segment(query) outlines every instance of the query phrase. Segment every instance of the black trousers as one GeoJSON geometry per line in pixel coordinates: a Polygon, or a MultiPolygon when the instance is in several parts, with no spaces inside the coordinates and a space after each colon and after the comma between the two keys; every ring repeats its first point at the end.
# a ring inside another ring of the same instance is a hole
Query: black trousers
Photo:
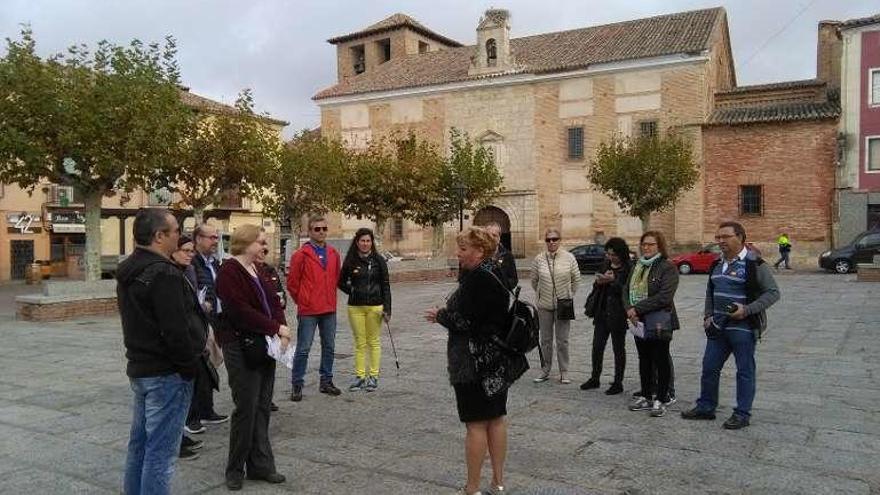
{"type": "Polygon", "coordinates": [[[639,368],[642,391],[643,396],[649,399],[653,397],[660,401],[665,402],[669,400],[669,389],[672,372],[672,362],[669,350],[671,340],[659,339],[653,339],[647,340],[636,337],[635,341],[639,357],[639,368]]]}
{"type": "Polygon", "coordinates": [[[602,372],[604,352],[606,347],[609,336],[611,337],[614,356],[614,383],[622,383],[626,362],[625,344],[627,332],[626,327],[618,328],[613,328],[604,321],[597,318],[595,322],[592,345],[592,373],[591,378],[598,380],[602,372]]]}
{"type": "Polygon", "coordinates": [[[228,379],[235,407],[231,419],[229,452],[226,470],[226,477],[242,477],[246,471],[252,476],[263,476],[276,472],[275,464],[268,434],[270,414],[270,405],[272,400],[275,375],[275,361],[271,360],[256,370],[246,367],[240,345],[237,341],[223,346],[224,359],[228,373],[228,379]]]}
{"type": "Polygon", "coordinates": [[[200,363],[197,373],[194,380],[194,388],[187,419],[187,424],[191,424],[198,420],[209,417],[214,413],[213,394],[213,388],[212,381],[207,368],[208,364],[200,363]]]}

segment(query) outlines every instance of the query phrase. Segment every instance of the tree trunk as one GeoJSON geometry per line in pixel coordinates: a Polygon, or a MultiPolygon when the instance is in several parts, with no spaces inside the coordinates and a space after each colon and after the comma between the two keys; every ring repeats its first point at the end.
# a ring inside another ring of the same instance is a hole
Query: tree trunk
{"type": "Polygon", "coordinates": [[[440,223],[436,223],[432,225],[433,232],[432,241],[432,257],[437,258],[444,255],[445,236],[444,223],[440,223]]]}
{"type": "Polygon", "coordinates": [[[101,249],[102,245],[101,222],[101,207],[103,195],[101,192],[90,192],[83,194],[85,210],[85,234],[86,238],[85,255],[85,281],[95,281],[101,279],[101,249]]]}
{"type": "MultiPolygon", "coordinates": [[[[196,227],[203,223],[204,215],[204,206],[194,206],[193,209],[194,222],[196,227]]],[[[182,224],[181,227],[182,229],[182,224]]]]}
{"type": "Polygon", "coordinates": [[[650,224],[650,214],[647,214],[640,217],[640,218],[642,225],[642,231],[643,233],[649,230],[650,224]]]}
{"type": "Polygon", "coordinates": [[[384,229],[387,221],[387,219],[383,218],[376,218],[375,221],[376,228],[374,234],[377,252],[383,252],[384,229]]]}

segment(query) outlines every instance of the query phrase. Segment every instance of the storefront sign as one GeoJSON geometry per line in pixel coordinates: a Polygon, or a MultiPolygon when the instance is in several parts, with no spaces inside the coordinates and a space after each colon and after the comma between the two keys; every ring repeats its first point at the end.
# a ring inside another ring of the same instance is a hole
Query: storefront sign
{"type": "Polygon", "coordinates": [[[40,216],[39,212],[21,212],[19,213],[7,213],[7,224],[10,232],[13,232],[23,234],[33,234],[38,232],[41,230],[39,226],[40,222],[40,216]]]}
{"type": "Polygon", "coordinates": [[[49,213],[49,217],[51,224],[52,231],[55,233],[85,233],[85,217],[83,212],[74,210],[67,210],[65,211],[53,211],[49,213]]]}

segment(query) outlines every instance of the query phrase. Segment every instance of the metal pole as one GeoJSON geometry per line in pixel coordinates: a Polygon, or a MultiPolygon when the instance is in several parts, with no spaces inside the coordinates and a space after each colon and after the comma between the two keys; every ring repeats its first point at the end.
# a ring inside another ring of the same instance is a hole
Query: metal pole
{"type": "Polygon", "coordinates": [[[461,232],[463,229],[463,195],[460,196],[459,207],[459,231],[461,232]]]}

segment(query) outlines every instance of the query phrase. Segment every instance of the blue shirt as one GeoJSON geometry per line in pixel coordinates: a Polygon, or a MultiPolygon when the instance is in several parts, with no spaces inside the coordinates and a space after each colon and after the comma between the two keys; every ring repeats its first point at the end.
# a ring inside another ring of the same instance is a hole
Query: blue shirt
{"type": "Polygon", "coordinates": [[[327,249],[326,245],[324,246],[319,246],[313,242],[309,242],[310,245],[318,257],[321,264],[322,268],[326,269],[327,265],[327,249]]]}
{"type": "Polygon", "coordinates": [[[732,319],[723,309],[728,305],[733,302],[746,306],[747,301],[746,282],[746,261],[743,257],[738,256],[734,261],[717,264],[711,275],[713,287],[713,318],[717,324],[726,320],[725,330],[752,331],[748,319],[738,320],[732,319]]]}

